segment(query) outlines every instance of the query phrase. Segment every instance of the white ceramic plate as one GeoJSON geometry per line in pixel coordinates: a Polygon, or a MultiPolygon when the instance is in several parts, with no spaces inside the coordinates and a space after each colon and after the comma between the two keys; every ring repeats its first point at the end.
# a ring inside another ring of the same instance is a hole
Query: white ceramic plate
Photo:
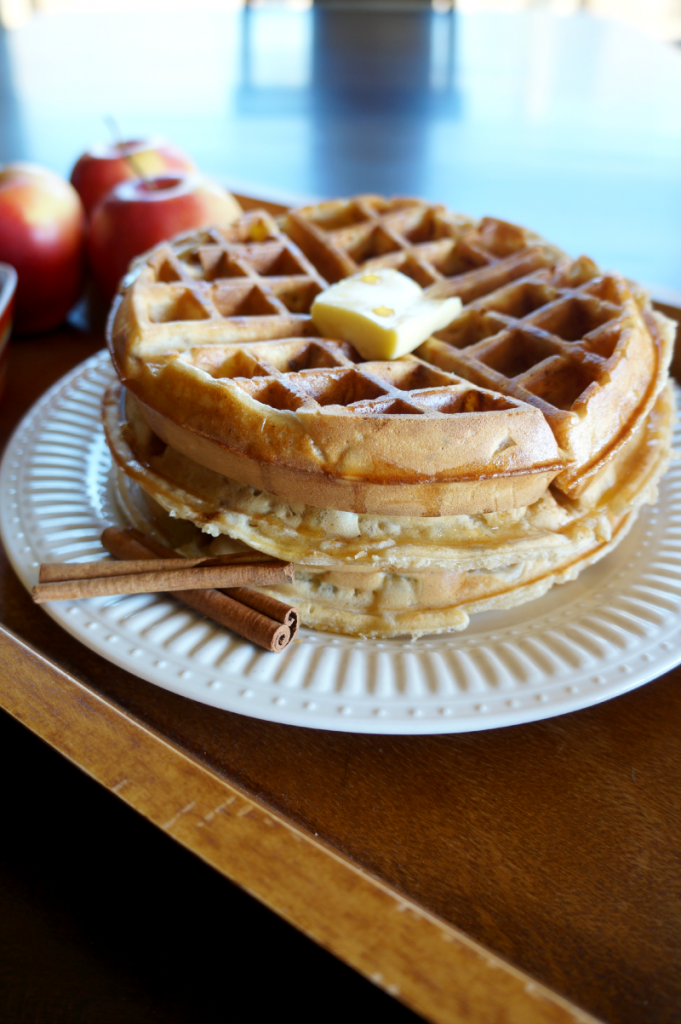
{"type": "MultiPolygon", "coordinates": [[[[161,687],[219,708],[282,723],[353,732],[408,734],[459,732],[507,726],[563,714],[617,696],[662,674],[681,660],[681,465],[676,462],[662,484],[659,506],[644,509],[635,527],[615,552],[574,581],[512,611],[479,614],[465,633],[409,640],[364,641],[305,630],[282,654],[266,653],[161,594],[45,604],[45,610],[70,633],[109,660],[161,687]]],[[[103,527],[122,519],[113,498],[111,462],[100,425],[100,395],[114,375],[107,354],[102,351],[63,378],[33,407],[13,436],[0,469],[0,532],[13,566],[27,588],[36,582],[39,562],[93,559],[103,554],[99,539],[103,527]]]]}

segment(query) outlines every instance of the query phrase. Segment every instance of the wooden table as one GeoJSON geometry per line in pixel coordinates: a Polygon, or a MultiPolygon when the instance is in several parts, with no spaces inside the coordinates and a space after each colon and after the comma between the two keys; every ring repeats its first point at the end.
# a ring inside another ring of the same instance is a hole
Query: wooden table
{"type": "MultiPolygon", "coordinates": [[[[109,664],[69,636],[32,603],[2,554],[0,569],[0,705],[131,807],[378,985],[432,1021],[563,1023],[591,1020],[579,1007],[609,1022],[673,1021],[681,1001],[681,973],[677,951],[681,914],[679,861],[681,846],[681,759],[678,754],[681,669],[614,701],[552,721],[474,734],[428,737],[376,737],[308,730],[263,722],[206,707],[157,688],[109,664]]],[[[50,337],[27,340],[12,345],[7,396],[0,410],[0,440],[5,441],[17,420],[47,386],[99,346],[100,338],[67,329],[50,337]]]]}
{"type": "MultiPolygon", "coordinates": [[[[618,1024],[678,1021],[681,1002],[679,855],[681,841],[678,670],[613,702],[543,723],[463,736],[389,738],[318,732],[261,722],[194,704],[135,678],[78,644],[31,602],[2,555],[0,563],[0,705],[104,786],[99,794],[6,722],[3,728],[11,843],[27,860],[7,877],[45,909],[44,880],[56,862],[71,886],[34,923],[5,913],[0,988],[17,993],[6,1014],[16,1020],[89,1021],[106,1005],[127,1021],[216,1019],[244,978],[259,1007],[289,1005],[304,1019],[320,1016],[307,997],[315,980],[326,979],[329,1003],[395,1021],[410,1013],[294,938],[293,933],[182,854],[163,831],[402,1002],[433,1021],[570,1022],[598,1018],[618,1024]],[[36,946],[50,963],[51,998],[27,995],[21,979],[41,977],[15,951],[36,946]],[[109,859],[90,833],[108,824],[130,842],[109,859]],[[108,892],[129,893],[130,923],[118,920],[108,892]],[[186,906],[188,878],[200,904],[213,901],[217,919],[186,906]],[[158,831],[122,811],[135,807],[158,831]],[[77,904],[81,933],[67,928],[77,904]],[[101,941],[101,921],[113,929],[109,945],[101,941]],[[184,952],[173,959],[173,929],[184,952]],[[185,959],[197,947],[188,981],[185,959]],[[138,855],[149,877],[134,871],[138,855]]],[[[317,11],[287,23],[289,53],[309,52],[310,64],[273,73],[272,41],[283,28],[254,12],[227,31],[230,16],[205,19],[123,22],[110,16],[82,21],[41,17],[21,32],[0,37],[0,96],[6,116],[0,136],[0,158],[35,158],[64,171],[98,128],[102,110],[122,111],[127,132],[160,128],[193,151],[204,167],[227,178],[328,195],[365,189],[419,192],[475,213],[494,212],[527,222],[570,250],[581,249],[644,280],[678,287],[679,229],[677,216],[681,55],[601,22],[541,18],[444,20],[403,15],[389,23],[317,11]],[[181,76],[171,59],[181,29],[187,59],[181,76]],[[240,66],[224,60],[226,38],[240,66]],[[114,69],[123,54],[127,59],[125,79],[114,69]]],[[[102,345],[100,335],[69,329],[12,345],[7,395],[0,406],[0,442],[48,385],[102,345]]]]}

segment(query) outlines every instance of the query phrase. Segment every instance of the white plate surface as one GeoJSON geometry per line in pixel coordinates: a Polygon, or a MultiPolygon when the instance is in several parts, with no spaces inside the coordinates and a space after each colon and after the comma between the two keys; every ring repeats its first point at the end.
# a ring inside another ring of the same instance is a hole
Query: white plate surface
{"type": "MultiPolygon", "coordinates": [[[[418,734],[473,731],[528,722],[567,713],[614,697],[657,677],[681,660],[681,464],[675,463],[663,482],[658,506],[644,509],[634,528],[616,551],[571,583],[555,588],[539,600],[510,611],[479,614],[465,633],[410,640],[364,641],[306,630],[281,654],[266,653],[161,594],[45,604],[45,610],[70,633],[110,661],[163,688],[216,707],[272,721],[310,727],[366,733],[418,734]]],[[[99,353],[58,382],[31,410],[12,437],[0,469],[0,532],[13,566],[27,588],[36,583],[39,562],[94,559],[103,556],[99,538],[104,526],[123,521],[113,498],[111,461],[99,421],[102,392],[114,375],[107,354],[99,353]]]]}

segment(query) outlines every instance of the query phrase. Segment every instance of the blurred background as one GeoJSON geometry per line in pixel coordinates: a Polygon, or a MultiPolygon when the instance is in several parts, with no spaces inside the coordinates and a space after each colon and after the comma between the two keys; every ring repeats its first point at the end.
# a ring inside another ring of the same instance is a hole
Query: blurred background
{"type": "Polygon", "coordinates": [[[532,227],[573,254],[585,253],[650,285],[681,287],[681,46],[681,2],[673,0],[460,0],[370,2],[290,0],[246,4],[225,0],[0,0],[0,162],[28,158],[66,175],[83,149],[111,132],[104,120],[113,117],[123,138],[161,133],[190,153],[204,171],[242,192],[293,201],[365,191],[421,195],[474,215],[495,214],[532,227]]]}

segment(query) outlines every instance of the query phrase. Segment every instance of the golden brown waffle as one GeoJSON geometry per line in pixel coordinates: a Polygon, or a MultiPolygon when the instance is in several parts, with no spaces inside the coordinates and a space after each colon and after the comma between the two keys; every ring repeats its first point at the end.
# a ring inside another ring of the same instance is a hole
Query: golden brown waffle
{"type": "Polygon", "coordinates": [[[108,393],[104,404],[106,437],[122,473],[119,482],[122,505],[133,524],[188,555],[223,554],[252,547],[296,563],[296,584],[279,589],[279,597],[299,605],[305,625],[346,633],[377,637],[464,628],[472,612],[514,606],[542,595],[551,585],[573,579],[588,565],[607,554],[622,539],[642,503],[655,501],[656,487],[670,457],[673,399],[667,386],[641,428],[611,462],[607,479],[588,501],[564,502],[548,491],[533,507],[488,515],[443,517],[438,519],[360,515],[323,511],[300,502],[289,503],[209,471],[161,443],[150,431],[131,395],[123,404],[118,383],[108,393]]]}
{"type": "Polygon", "coordinates": [[[602,274],[588,258],[569,263],[563,262],[554,269],[538,271],[469,304],[459,318],[416,350],[421,358],[481,386],[528,403],[540,409],[571,464],[554,482],[571,497],[578,497],[645,419],[666,380],[673,339],[672,324],[654,313],[644,295],[637,302],[624,279],[615,273],[602,274]]]}
{"type": "Polygon", "coordinates": [[[346,343],[304,338],[228,346],[212,345],[147,362],[148,381],[138,377],[136,391],[152,429],[167,443],[214,470],[294,501],[303,493],[310,504],[356,512],[387,512],[400,515],[435,515],[494,510],[528,504],[537,499],[564,465],[553,437],[541,413],[529,405],[485,391],[412,357],[391,362],[359,362],[356,352],[346,343]]]}
{"type": "Polygon", "coordinates": [[[459,296],[467,307],[463,315],[418,350],[421,359],[466,378],[477,385],[530,403],[541,409],[570,465],[555,481],[571,498],[580,494],[647,415],[667,376],[672,340],[669,321],[654,316],[645,295],[632,296],[626,283],[618,274],[602,274],[590,259],[570,262],[564,254],[527,229],[489,217],[477,222],[417,200],[359,196],[354,199],[330,201],[288,212],[283,227],[330,280],[372,268],[391,267],[415,279],[433,297],[459,296]]]}
{"type": "Polygon", "coordinates": [[[670,326],[616,275],[602,275],[589,259],[572,262],[528,230],[488,218],[477,223],[422,201],[362,196],[290,212],[282,222],[288,238],[265,212],[249,213],[229,229],[181,237],[152,251],[134,265],[112,310],[108,335],[119,375],[143,404],[148,421],[159,436],[192,458],[224,474],[294,501],[304,492],[309,504],[349,511],[431,516],[520,507],[531,503],[553,479],[573,498],[601,472],[646,416],[665,381],[672,337],[670,326]],[[364,363],[349,345],[317,338],[308,310],[327,280],[378,264],[395,266],[438,294],[460,294],[468,304],[460,318],[410,357],[390,363],[364,363]]]}
{"type": "Polygon", "coordinates": [[[135,375],[134,363],[164,352],[180,351],[202,343],[234,341],[244,342],[304,334],[310,329],[309,309],[316,295],[328,285],[292,241],[282,234],[271,217],[262,210],[246,214],[230,228],[205,231],[175,238],[172,242],[163,243],[133,263],[112,306],[109,333],[115,363],[121,376],[135,375]]]}
{"type": "Polygon", "coordinates": [[[477,223],[464,215],[451,213],[443,206],[407,198],[385,199],[379,196],[366,195],[350,199],[328,201],[289,212],[282,220],[284,229],[330,283],[370,267],[391,267],[413,278],[423,288],[434,286],[432,294],[443,296],[458,295],[466,303],[528,273],[566,258],[564,253],[526,229],[488,216],[477,223]]]}

